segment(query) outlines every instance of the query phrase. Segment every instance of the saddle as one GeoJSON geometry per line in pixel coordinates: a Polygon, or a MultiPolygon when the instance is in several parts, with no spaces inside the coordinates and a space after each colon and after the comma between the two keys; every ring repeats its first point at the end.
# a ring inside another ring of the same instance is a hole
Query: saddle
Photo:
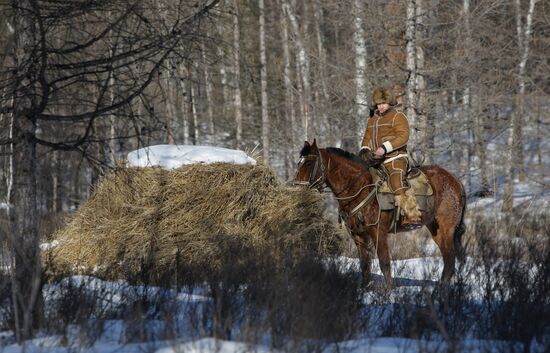
{"type": "MultiPolygon", "coordinates": [[[[351,212],[344,212],[340,207],[339,212],[339,219],[342,220],[350,232],[350,218],[357,217],[359,221],[355,225],[354,231],[359,233],[365,230],[363,215],[359,210],[363,207],[376,195],[376,197],[381,211],[393,211],[394,215],[390,229],[394,228],[397,218],[397,210],[394,205],[394,195],[388,185],[388,177],[385,171],[371,167],[369,170],[377,187],[376,192],[372,192],[357,206],[351,212]]],[[[412,168],[407,175],[407,181],[414,191],[418,206],[421,211],[432,211],[434,207],[434,200],[433,189],[424,173],[418,168],[412,168]]]]}
{"type": "MultiPolygon", "coordinates": [[[[407,176],[407,181],[414,191],[418,206],[421,211],[428,211],[433,209],[434,205],[434,201],[433,190],[425,174],[418,168],[412,168],[407,176]]],[[[376,195],[381,210],[394,210],[394,196],[388,184],[388,177],[384,171],[371,167],[370,171],[375,183],[380,185],[376,195]],[[382,184],[378,183],[382,180],[382,184]]]]}

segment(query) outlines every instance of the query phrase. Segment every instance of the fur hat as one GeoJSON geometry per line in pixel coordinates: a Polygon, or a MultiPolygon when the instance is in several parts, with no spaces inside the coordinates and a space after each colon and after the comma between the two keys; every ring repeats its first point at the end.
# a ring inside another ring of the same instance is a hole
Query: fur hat
{"type": "Polygon", "coordinates": [[[388,89],[381,87],[379,87],[374,90],[372,98],[372,105],[374,108],[379,104],[383,104],[385,103],[391,105],[395,105],[395,101],[392,92],[388,89]]]}

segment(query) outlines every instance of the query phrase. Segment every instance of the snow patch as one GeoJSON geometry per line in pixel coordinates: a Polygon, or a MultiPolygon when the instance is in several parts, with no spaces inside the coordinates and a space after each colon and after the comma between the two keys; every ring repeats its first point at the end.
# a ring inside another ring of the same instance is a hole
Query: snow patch
{"type": "Polygon", "coordinates": [[[185,165],[201,163],[205,164],[218,163],[245,164],[256,165],[256,160],[252,158],[242,151],[229,149],[220,147],[204,146],[182,145],[156,145],[139,149],[128,153],[127,159],[129,167],[150,167],[157,166],[166,169],[175,169],[185,165]]]}
{"type": "Polygon", "coordinates": [[[43,243],[39,246],[42,251],[47,251],[52,249],[58,246],[59,245],[59,241],[58,240],[54,240],[51,242],[47,243],[43,243]]]}

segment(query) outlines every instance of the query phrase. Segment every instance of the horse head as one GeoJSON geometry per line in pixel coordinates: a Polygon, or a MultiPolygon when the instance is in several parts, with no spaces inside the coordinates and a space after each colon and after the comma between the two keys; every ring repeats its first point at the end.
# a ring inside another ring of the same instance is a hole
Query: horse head
{"type": "Polygon", "coordinates": [[[321,154],[316,144],[316,140],[315,138],[311,144],[307,141],[305,141],[304,146],[301,151],[296,173],[294,180],[294,185],[301,185],[306,186],[311,189],[315,188],[321,192],[323,190],[325,182],[325,173],[324,166],[321,154]]]}

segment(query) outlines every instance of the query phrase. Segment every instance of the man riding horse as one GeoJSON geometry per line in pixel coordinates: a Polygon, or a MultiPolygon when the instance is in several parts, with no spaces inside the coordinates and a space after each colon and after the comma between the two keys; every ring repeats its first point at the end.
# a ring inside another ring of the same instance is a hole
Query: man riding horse
{"type": "Polygon", "coordinates": [[[407,118],[403,112],[396,109],[392,93],[387,88],[376,88],[373,93],[372,102],[375,109],[373,116],[369,118],[359,154],[360,157],[369,162],[380,160],[379,169],[386,173],[389,187],[394,194],[395,204],[403,210],[406,218],[400,223],[404,229],[414,229],[422,227],[421,216],[413,190],[408,183],[406,179],[409,163],[408,159],[407,146],[410,130],[407,118]]]}

